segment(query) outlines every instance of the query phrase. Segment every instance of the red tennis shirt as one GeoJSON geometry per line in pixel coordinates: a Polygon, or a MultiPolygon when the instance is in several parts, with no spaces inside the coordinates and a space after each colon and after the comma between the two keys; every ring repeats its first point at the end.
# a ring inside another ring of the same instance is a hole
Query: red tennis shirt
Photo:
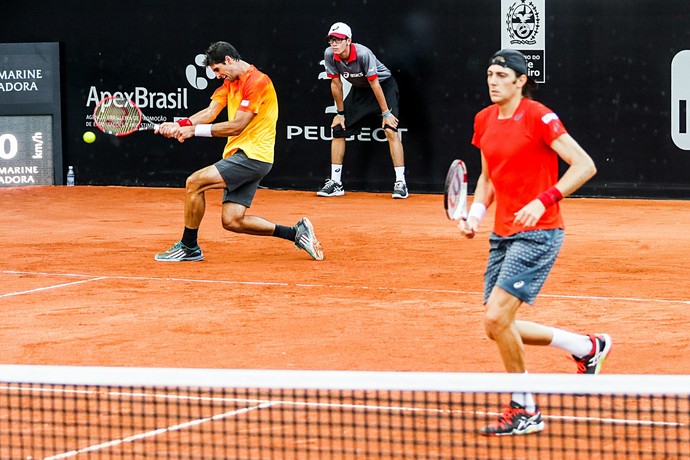
{"type": "Polygon", "coordinates": [[[557,115],[544,105],[528,98],[523,98],[513,116],[508,119],[499,119],[499,106],[494,104],[480,111],[475,118],[472,143],[482,151],[488,166],[488,172],[494,188],[496,207],[494,232],[500,236],[508,236],[527,230],[565,228],[558,203],[548,208],[535,227],[527,228],[514,224],[515,213],[558,181],[558,155],[550,146],[555,139],[567,132],[557,115]]]}

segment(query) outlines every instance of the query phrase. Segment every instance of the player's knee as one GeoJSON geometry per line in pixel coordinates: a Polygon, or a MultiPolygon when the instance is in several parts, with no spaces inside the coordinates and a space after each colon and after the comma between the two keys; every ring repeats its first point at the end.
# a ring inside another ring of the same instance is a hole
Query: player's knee
{"type": "Polygon", "coordinates": [[[485,329],[485,333],[486,335],[490,340],[495,341],[495,336],[492,329],[486,321],[485,319],[484,325],[485,329]]]}
{"type": "Polygon", "coordinates": [[[397,128],[394,128],[390,126],[386,125],[383,130],[386,136],[389,140],[394,140],[398,138],[399,137],[397,128]]]}
{"type": "Polygon", "coordinates": [[[332,137],[335,139],[344,139],[348,137],[348,133],[340,125],[336,125],[336,126],[332,128],[332,137]]]}
{"type": "Polygon", "coordinates": [[[229,217],[224,217],[222,220],[222,227],[226,230],[231,232],[240,233],[242,232],[242,224],[241,219],[240,219],[233,216],[229,217]]]}
{"type": "Polygon", "coordinates": [[[488,307],[484,317],[484,325],[486,334],[491,340],[495,340],[495,337],[506,327],[506,323],[505,318],[496,311],[489,308],[488,307]]]}
{"type": "Polygon", "coordinates": [[[194,192],[199,189],[200,185],[202,184],[202,180],[200,174],[196,173],[193,173],[193,174],[187,177],[185,184],[186,190],[189,192],[194,192]]]}
{"type": "Polygon", "coordinates": [[[384,130],[387,140],[390,144],[395,144],[401,142],[399,135],[397,130],[393,130],[392,128],[387,127],[384,130]]]}

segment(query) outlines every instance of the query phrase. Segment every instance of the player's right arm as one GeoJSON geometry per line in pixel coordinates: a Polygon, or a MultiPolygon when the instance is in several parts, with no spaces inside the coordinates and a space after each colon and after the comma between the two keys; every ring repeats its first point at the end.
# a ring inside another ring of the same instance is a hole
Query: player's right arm
{"type": "Polygon", "coordinates": [[[345,123],[343,95],[343,87],[342,82],[339,75],[336,77],[331,79],[331,88],[332,96],[335,102],[338,113],[334,118],[330,127],[333,128],[339,124],[344,130],[346,128],[345,123]]]}
{"type": "Polygon", "coordinates": [[[472,238],[478,230],[481,221],[487,208],[491,205],[494,199],[494,189],[488,172],[488,168],[486,160],[482,151],[481,156],[481,171],[473,197],[472,205],[468,214],[467,220],[459,220],[458,227],[462,235],[468,238],[472,238]]]}

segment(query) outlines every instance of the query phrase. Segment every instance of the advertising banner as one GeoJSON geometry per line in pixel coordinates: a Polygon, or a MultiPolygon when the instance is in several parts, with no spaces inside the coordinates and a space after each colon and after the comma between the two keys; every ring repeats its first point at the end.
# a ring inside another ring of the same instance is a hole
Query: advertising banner
{"type": "Polygon", "coordinates": [[[15,44],[0,44],[0,187],[62,184],[62,170],[60,82],[59,43],[17,43],[15,44]]]}

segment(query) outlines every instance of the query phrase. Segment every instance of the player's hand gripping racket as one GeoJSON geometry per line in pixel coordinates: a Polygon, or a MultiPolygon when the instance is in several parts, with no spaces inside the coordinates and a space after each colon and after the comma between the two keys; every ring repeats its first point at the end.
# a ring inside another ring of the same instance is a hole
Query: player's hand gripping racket
{"type": "Polygon", "coordinates": [[[445,183],[444,196],[444,205],[447,216],[450,220],[457,221],[461,220],[465,221],[467,218],[467,170],[463,160],[456,159],[451,164],[448,170],[445,183]]]}
{"type": "Polygon", "coordinates": [[[94,111],[93,119],[96,125],[100,130],[107,134],[117,136],[125,136],[138,131],[153,130],[157,130],[159,125],[154,123],[145,116],[134,102],[121,97],[111,96],[105,98],[98,103],[94,111]]]}

